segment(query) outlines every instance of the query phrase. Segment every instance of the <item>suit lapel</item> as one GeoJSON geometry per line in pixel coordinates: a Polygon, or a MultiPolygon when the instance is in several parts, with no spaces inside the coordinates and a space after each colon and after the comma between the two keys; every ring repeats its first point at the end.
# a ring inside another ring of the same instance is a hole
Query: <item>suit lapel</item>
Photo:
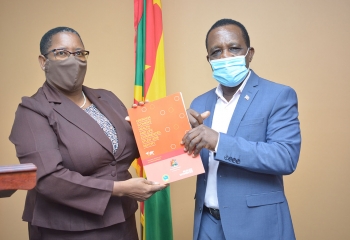
{"type": "MultiPolygon", "coordinates": [[[[55,102],[53,109],[64,118],[72,124],[79,128],[87,134],[94,139],[113,155],[112,145],[111,142],[97,123],[93,118],[89,116],[86,112],[81,109],[69,99],[62,94],[58,91],[51,87],[46,83],[45,83],[43,87],[44,92],[49,102],[55,102]]],[[[95,100],[90,93],[89,96],[90,101],[94,103],[95,100]]]]}
{"type": "Polygon", "coordinates": [[[252,71],[251,70],[251,74],[241,94],[236,107],[234,111],[233,115],[231,119],[227,134],[234,136],[236,133],[240,123],[245,114],[258,91],[258,79],[259,77],[252,71]]]}
{"type": "MultiPolygon", "coordinates": [[[[108,119],[115,128],[116,130],[118,141],[118,148],[116,153],[114,154],[115,158],[118,158],[121,154],[122,153],[126,143],[126,138],[129,137],[125,135],[126,131],[120,128],[122,128],[128,127],[123,125],[129,124],[125,119],[125,117],[119,115],[117,111],[115,111],[108,101],[102,96],[97,93],[94,90],[87,87],[83,86],[83,90],[86,95],[90,100],[97,108],[100,112],[104,114],[107,119],[108,119]],[[120,117],[116,117],[117,114],[120,117]]],[[[110,145],[112,144],[111,143],[109,139],[108,140],[110,145]]],[[[117,106],[114,107],[117,108],[117,106]]]]}
{"type": "Polygon", "coordinates": [[[204,125],[211,127],[212,126],[212,122],[214,113],[215,107],[217,100],[217,96],[215,92],[215,89],[211,90],[209,95],[206,101],[205,106],[205,111],[210,111],[210,113],[209,117],[204,120],[204,125]]]}
{"type": "MultiPolygon", "coordinates": [[[[215,92],[215,89],[211,90],[209,95],[206,101],[205,106],[205,111],[210,111],[210,113],[209,117],[204,120],[204,125],[205,125],[211,128],[215,107],[217,100],[217,96],[215,92]]],[[[202,156],[203,164],[205,168],[205,172],[207,173],[208,171],[208,164],[209,158],[203,156],[209,156],[209,150],[205,148],[203,148],[202,151],[202,156]]]]}

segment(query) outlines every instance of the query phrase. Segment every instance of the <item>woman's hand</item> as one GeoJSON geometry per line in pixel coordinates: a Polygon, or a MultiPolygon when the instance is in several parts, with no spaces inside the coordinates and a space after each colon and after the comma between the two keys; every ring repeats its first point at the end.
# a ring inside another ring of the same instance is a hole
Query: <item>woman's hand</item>
{"type": "MultiPolygon", "coordinates": [[[[148,100],[143,101],[145,102],[141,101],[136,104],[135,102],[132,106],[133,108],[137,108],[138,106],[142,106],[149,102],[149,100],[148,100]]],[[[131,117],[127,116],[125,118],[126,121],[130,122],[130,118],[131,117]]]]}
{"type": "Polygon", "coordinates": [[[112,195],[119,196],[126,196],[134,199],[138,201],[142,202],[146,200],[156,192],[161,190],[167,187],[169,185],[167,184],[161,184],[147,180],[143,178],[131,178],[131,179],[124,181],[122,181],[114,182],[113,192],[112,195]]]}
{"type": "Polygon", "coordinates": [[[135,102],[132,106],[133,108],[137,108],[138,106],[142,106],[149,102],[149,100],[148,100],[143,101],[145,102],[141,101],[136,104],[135,102]]]}

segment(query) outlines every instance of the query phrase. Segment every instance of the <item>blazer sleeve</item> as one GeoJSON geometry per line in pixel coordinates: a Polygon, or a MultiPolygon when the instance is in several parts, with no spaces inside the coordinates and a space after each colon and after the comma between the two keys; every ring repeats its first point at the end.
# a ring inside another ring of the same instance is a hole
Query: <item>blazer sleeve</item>
{"type": "MultiPolygon", "coordinates": [[[[280,175],[285,175],[290,174],[295,171],[299,157],[301,143],[301,139],[298,116],[297,101],[297,97],[295,91],[289,87],[285,87],[278,95],[274,102],[272,109],[267,108],[266,113],[267,123],[264,132],[265,136],[260,141],[250,141],[241,136],[232,136],[228,134],[220,133],[219,143],[215,157],[216,160],[240,167],[250,171],[269,174],[280,175]]],[[[255,131],[252,129],[247,128],[247,131],[255,131]]],[[[262,102],[262,109],[265,103],[262,102]]]]}
{"type": "Polygon", "coordinates": [[[59,149],[56,135],[49,123],[48,117],[41,113],[26,107],[19,105],[16,114],[10,137],[10,141],[15,145],[18,159],[22,163],[34,163],[37,167],[37,184],[35,189],[38,193],[43,195],[53,201],[77,209],[95,214],[103,215],[112,193],[113,185],[113,181],[84,176],[77,172],[71,171],[62,165],[62,157],[59,149]]]}

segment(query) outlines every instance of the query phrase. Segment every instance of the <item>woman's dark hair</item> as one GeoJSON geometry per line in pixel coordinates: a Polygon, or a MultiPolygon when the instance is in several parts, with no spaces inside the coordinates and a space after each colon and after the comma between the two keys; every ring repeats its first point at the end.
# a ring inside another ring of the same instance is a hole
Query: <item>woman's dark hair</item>
{"type": "Polygon", "coordinates": [[[63,32],[68,32],[76,34],[80,39],[82,41],[80,36],[78,32],[71,28],[67,27],[58,27],[54,28],[45,33],[41,39],[40,44],[40,52],[42,55],[46,54],[51,45],[52,38],[55,34],[63,32]]]}

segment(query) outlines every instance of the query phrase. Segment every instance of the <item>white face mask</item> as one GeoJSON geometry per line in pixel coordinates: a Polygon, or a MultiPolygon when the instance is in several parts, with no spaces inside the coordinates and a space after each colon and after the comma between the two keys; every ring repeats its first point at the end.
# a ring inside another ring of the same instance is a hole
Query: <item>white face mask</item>
{"type": "Polygon", "coordinates": [[[217,80],[221,85],[228,87],[233,87],[237,86],[244,80],[250,70],[246,67],[246,63],[245,58],[248,53],[250,48],[248,48],[247,52],[245,55],[220,59],[214,60],[209,61],[212,67],[213,71],[213,78],[217,80]]]}

